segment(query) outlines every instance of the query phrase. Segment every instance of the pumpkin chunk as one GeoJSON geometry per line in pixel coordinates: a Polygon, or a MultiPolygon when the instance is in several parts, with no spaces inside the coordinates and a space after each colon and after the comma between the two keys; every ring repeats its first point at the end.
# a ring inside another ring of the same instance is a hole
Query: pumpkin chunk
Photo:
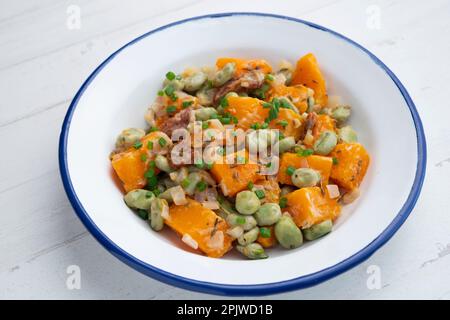
{"type": "Polygon", "coordinates": [[[322,107],[327,105],[328,99],[325,79],[320,69],[317,61],[315,56],[311,52],[301,58],[297,61],[296,68],[293,75],[291,83],[294,85],[303,85],[308,87],[314,90],[315,103],[321,105],[322,107]]]}
{"type": "Polygon", "coordinates": [[[331,178],[340,186],[348,190],[352,190],[359,187],[366,173],[370,160],[368,153],[362,145],[358,143],[339,143],[330,155],[336,158],[336,164],[332,166],[331,174],[331,178]]]}
{"type": "Polygon", "coordinates": [[[330,199],[326,191],[324,195],[319,187],[305,187],[297,190],[286,195],[287,203],[286,211],[290,213],[297,226],[303,228],[307,228],[313,225],[324,221],[328,219],[336,219],[340,213],[341,208],[336,199],[330,199]]]}
{"type": "Polygon", "coordinates": [[[226,234],[228,227],[227,223],[213,211],[203,206],[197,201],[187,198],[188,203],[185,205],[172,205],[169,210],[169,217],[165,221],[166,224],[180,235],[183,236],[187,235],[197,243],[200,250],[208,256],[218,258],[222,256],[230,250],[232,241],[231,237],[226,234]]]}
{"type": "MultiPolygon", "coordinates": [[[[269,115],[269,108],[265,108],[261,105],[265,102],[256,98],[246,97],[227,97],[228,105],[224,110],[238,119],[237,127],[238,127],[244,130],[248,130],[255,124],[263,124],[269,115]]],[[[303,118],[298,114],[292,110],[284,108],[280,108],[277,118],[273,119],[269,124],[269,128],[280,130],[285,136],[294,136],[297,140],[301,134],[303,121],[303,118]]]]}
{"type": "Polygon", "coordinates": [[[259,165],[255,163],[248,162],[248,155],[246,152],[245,157],[247,163],[237,164],[228,164],[225,160],[221,163],[215,162],[211,168],[211,172],[214,178],[219,184],[222,191],[225,196],[233,196],[237,193],[247,188],[249,182],[255,182],[261,178],[259,165]]]}
{"type": "Polygon", "coordinates": [[[239,76],[248,71],[257,69],[267,74],[272,72],[272,69],[268,62],[262,59],[244,60],[245,59],[231,58],[224,57],[217,59],[216,63],[217,69],[221,69],[228,63],[235,63],[236,67],[235,76],[239,76]]]}
{"type": "Polygon", "coordinates": [[[127,150],[112,156],[111,162],[114,170],[121,181],[126,192],[136,189],[143,188],[146,184],[146,179],[144,175],[148,168],[149,161],[152,160],[148,154],[148,143],[150,142],[156,145],[158,144],[158,140],[161,136],[161,132],[152,132],[145,136],[141,140],[141,144],[138,148],[132,147],[127,150]]]}

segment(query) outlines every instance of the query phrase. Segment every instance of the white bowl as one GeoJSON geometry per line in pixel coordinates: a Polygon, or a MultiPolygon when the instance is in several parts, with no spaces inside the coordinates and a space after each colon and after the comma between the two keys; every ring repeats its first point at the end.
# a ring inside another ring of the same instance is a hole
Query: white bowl
{"type": "Polygon", "coordinates": [[[426,145],[421,121],[414,105],[405,89],[393,73],[376,57],[358,44],[330,30],[308,22],[288,17],[256,13],[228,13],[189,18],[154,30],[132,41],[114,53],[93,72],[77,93],[67,113],[61,132],[59,151],[60,170],[65,189],[75,211],[87,228],[107,250],[132,267],[158,280],[184,288],[211,293],[234,295],[259,295],[279,292],[311,286],[337,275],[365,260],[389,239],[407,218],[419,195],[426,168],[426,145]],[[123,202],[122,192],[115,182],[108,157],[117,134],[125,127],[145,127],[143,115],[159,89],[163,77],[168,70],[180,71],[189,66],[213,65],[217,57],[224,56],[268,59],[275,67],[282,58],[294,62],[309,51],[316,55],[327,80],[330,94],[342,96],[344,101],[353,106],[352,124],[371,156],[371,164],[361,188],[361,197],[353,204],[345,207],[331,234],[294,250],[271,249],[269,259],[250,261],[235,257],[213,259],[187,251],[168,231],[160,233],[153,232],[146,223],[132,213],[123,202]]]}

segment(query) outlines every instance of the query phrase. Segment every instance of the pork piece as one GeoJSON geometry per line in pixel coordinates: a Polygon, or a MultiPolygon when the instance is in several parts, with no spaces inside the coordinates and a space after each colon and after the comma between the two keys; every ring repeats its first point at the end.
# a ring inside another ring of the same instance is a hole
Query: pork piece
{"type": "Polygon", "coordinates": [[[219,87],[214,97],[214,103],[218,102],[223,96],[230,92],[245,92],[247,93],[255,89],[260,88],[263,84],[265,79],[265,75],[262,71],[256,70],[252,70],[243,74],[239,78],[230,80],[221,87],[219,87]]]}
{"type": "Polygon", "coordinates": [[[172,117],[163,122],[159,129],[170,137],[171,137],[173,132],[178,129],[184,128],[188,128],[187,127],[190,122],[191,118],[191,114],[192,108],[188,108],[179,112],[172,117]]]}

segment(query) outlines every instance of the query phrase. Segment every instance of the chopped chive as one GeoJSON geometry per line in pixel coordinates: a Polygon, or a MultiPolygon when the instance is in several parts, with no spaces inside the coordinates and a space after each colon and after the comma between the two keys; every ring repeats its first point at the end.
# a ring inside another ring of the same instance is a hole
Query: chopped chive
{"type": "Polygon", "coordinates": [[[280,103],[280,107],[282,108],[289,109],[293,110],[294,109],[292,105],[290,104],[292,103],[287,102],[289,101],[285,99],[281,99],[280,103]]]}
{"type": "Polygon", "coordinates": [[[250,127],[255,130],[258,130],[260,128],[260,124],[259,123],[255,123],[250,126],[250,127]]]}
{"type": "Polygon", "coordinates": [[[220,120],[221,123],[224,124],[230,124],[231,122],[231,118],[227,117],[221,117],[220,120]]]}
{"type": "Polygon", "coordinates": [[[190,106],[195,102],[191,100],[192,101],[183,101],[182,103],[182,107],[185,108],[189,107],[190,106]]]}
{"type": "Polygon", "coordinates": [[[171,71],[170,71],[166,73],[166,78],[171,81],[175,79],[176,77],[175,73],[171,71]]]}
{"type": "Polygon", "coordinates": [[[154,160],[151,160],[149,163],[149,168],[153,168],[152,169],[156,167],[156,164],[154,160]]]}
{"type": "Polygon", "coordinates": [[[188,186],[189,188],[190,183],[191,183],[189,179],[187,178],[186,178],[182,180],[181,185],[182,187],[186,189],[188,186]]]}
{"type": "Polygon", "coordinates": [[[133,146],[136,150],[137,149],[141,148],[143,144],[142,143],[141,141],[138,141],[134,143],[133,146]]]}
{"type": "Polygon", "coordinates": [[[262,123],[260,127],[262,128],[260,129],[267,129],[269,126],[269,124],[265,122],[263,124],[262,123]]]}
{"type": "Polygon", "coordinates": [[[272,163],[270,162],[265,165],[268,169],[269,168],[272,166],[272,163]]]}
{"type": "Polygon", "coordinates": [[[153,150],[153,142],[152,141],[148,141],[147,146],[148,150],[153,150]]]}
{"type": "Polygon", "coordinates": [[[263,199],[265,196],[265,195],[264,191],[259,189],[260,190],[256,190],[255,193],[259,199],[263,199]]]}
{"type": "Polygon", "coordinates": [[[138,216],[144,220],[148,220],[148,211],[143,209],[138,209],[137,214],[138,212],[138,216]]]}
{"type": "Polygon", "coordinates": [[[197,168],[202,169],[204,169],[205,165],[205,163],[202,159],[201,162],[198,162],[194,164],[197,168]]]}
{"type": "Polygon", "coordinates": [[[198,191],[202,192],[206,190],[207,186],[207,183],[202,180],[202,181],[199,182],[196,187],[198,191]]]}
{"type": "Polygon", "coordinates": [[[147,178],[147,187],[152,190],[156,188],[158,181],[156,175],[154,175],[152,176],[147,178]]]}
{"type": "Polygon", "coordinates": [[[234,116],[231,117],[234,124],[238,124],[238,118],[234,116]]]}
{"type": "Polygon", "coordinates": [[[207,170],[211,170],[212,169],[213,163],[205,163],[205,165],[207,170]]]}
{"type": "Polygon", "coordinates": [[[311,155],[315,152],[311,149],[300,149],[297,153],[298,156],[301,157],[306,157],[311,155]]]}
{"type": "Polygon", "coordinates": [[[175,89],[173,85],[168,85],[164,88],[164,92],[168,97],[169,95],[169,97],[173,95],[175,91],[175,89]]]}
{"type": "Polygon", "coordinates": [[[162,137],[160,137],[158,141],[159,145],[162,147],[164,147],[167,143],[167,141],[162,137]]]}
{"type": "Polygon", "coordinates": [[[282,120],[277,123],[277,124],[283,127],[284,128],[288,125],[288,121],[286,120],[282,120]]]}
{"type": "Polygon", "coordinates": [[[260,234],[262,238],[270,238],[271,236],[271,229],[269,228],[264,227],[260,228],[260,234]]]}
{"type": "Polygon", "coordinates": [[[145,195],[145,198],[150,198],[154,196],[154,193],[150,191],[147,191],[145,195]]]}
{"type": "Polygon", "coordinates": [[[285,138],[284,134],[281,132],[279,132],[278,139],[281,140],[285,138]]]}
{"type": "Polygon", "coordinates": [[[172,105],[170,107],[169,105],[166,109],[167,114],[168,113],[172,113],[177,111],[177,110],[176,106],[172,105]]]}
{"type": "Polygon", "coordinates": [[[247,185],[247,188],[250,190],[252,190],[254,186],[254,183],[250,181],[247,185]]]}
{"type": "Polygon", "coordinates": [[[271,108],[272,104],[268,102],[265,102],[262,104],[263,108],[271,108]]]}
{"type": "Polygon", "coordinates": [[[268,73],[265,77],[265,79],[269,81],[273,81],[274,79],[273,75],[269,74],[268,73]]]}
{"type": "Polygon", "coordinates": [[[155,189],[152,191],[157,198],[161,193],[161,191],[160,190],[156,188],[157,189],[155,189]]]}
{"type": "Polygon", "coordinates": [[[339,163],[339,159],[338,159],[335,157],[332,158],[333,164],[334,165],[340,164],[339,163]]]}
{"type": "Polygon", "coordinates": [[[228,106],[229,105],[228,103],[228,99],[227,101],[226,97],[224,97],[220,99],[220,106],[224,108],[228,106]]]}
{"type": "Polygon", "coordinates": [[[147,178],[147,179],[155,176],[155,172],[154,169],[151,168],[149,169],[144,173],[144,177],[147,178]]]}
{"type": "Polygon", "coordinates": [[[153,132],[159,131],[160,130],[156,127],[151,127],[149,130],[150,133],[153,132]]]}
{"type": "Polygon", "coordinates": [[[141,153],[140,158],[142,162],[146,162],[147,160],[147,155],[146,154],[142,154],[141,153]]]}
{"type": "Polygon", "coordinates": [[[203,123],[202,121],[202,129],[206,129],[209,128],[209,123],[204,121],[203,123]]]}
{"type": "Polygon", "coordinates": [[[296,169],[294,168],[296,167],[290,166],[286,169],[286,174],[290,176],[292,176],[296,169]]]}
{"type": "Polygon", "coordinates": [[[163,90],[159,90],[157,94],[159,95],[157,96],[163,96],[164,95],[164,91],[163,90]]]}
{"type": "Polygon", "coordinates": [[[282,208],[282,209],[286,207],[288,202],[288,201],[286,197],[282,197],[279,202],[280,208],[282,208]]]}

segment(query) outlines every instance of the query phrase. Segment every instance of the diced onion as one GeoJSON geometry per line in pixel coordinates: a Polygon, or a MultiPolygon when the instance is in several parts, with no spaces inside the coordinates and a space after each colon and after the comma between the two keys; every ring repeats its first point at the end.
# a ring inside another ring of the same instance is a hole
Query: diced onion
{"type": "Polygon", "coordinates": [[[187,199],[186,201],[185,193],[181,186],[178,186],[170,188],[170,193],[175,204],[176,205],[183,205],[187,204],[187,199]]]}
{"type": "Polygon", "coordinates": [[[356,188],[344,194],[342,198],[342,203],[345,204],[349,204],[356,200],[359,197],[360,193],[360,192],[358,188],[356,188]]]}
{"type": "Polygon", "coordinates": [[[175,181],[177,179],[178,175],[178,174],[175,170],[173,173],[172,171],[169,175],[170,179],[173,181],[175,181]]]}
{"type": "Polygon", "coordinates": [[[311,129],[308,129],[308,130],[303,141],[306,144],[312,145],[313,143],[314,137],[313,137],[311,129]]]}
{"type": "Polygon", "coordinates": [[[204,207],[212,210],[218,210],[219,208],[219,203],[216,201],[205,201],[201,203],[204,207]]]}
{"type": "Polygon", "coordinates": [[[166,220],[170,218],[169,211],[169,207],[166,205],[165,204],[162,208],[161,217],[166,220]]]}
{"type": "Polygon", "coordinates": [[[198,249],[198,243],[187,233],[183,235],[182,240],[182,241],[190,247],[194,249],[198,249]]]}
{"type": "Polygon", "coordinates": [[[226,233],[234,239],[236,239],[240,237],[243,233],[244,232],[243,228],[239,226],[236,226],[232,228],[227,230],[226,233]]]}
{"type": "Polygon", "coordinates": [[[328,184],[326,187],[328,191],[329,197],[332,199],[338,198],[340,196],[340,192],[338,186],[334,184],[328,184]]]}
{"type": "Polygon", "coordinates": [[[224,235],[222,231],[216,231],[210,238],[207,243],[208,247],[212,249],[219,249],[223,248],[224,239],[224,235]]]}

